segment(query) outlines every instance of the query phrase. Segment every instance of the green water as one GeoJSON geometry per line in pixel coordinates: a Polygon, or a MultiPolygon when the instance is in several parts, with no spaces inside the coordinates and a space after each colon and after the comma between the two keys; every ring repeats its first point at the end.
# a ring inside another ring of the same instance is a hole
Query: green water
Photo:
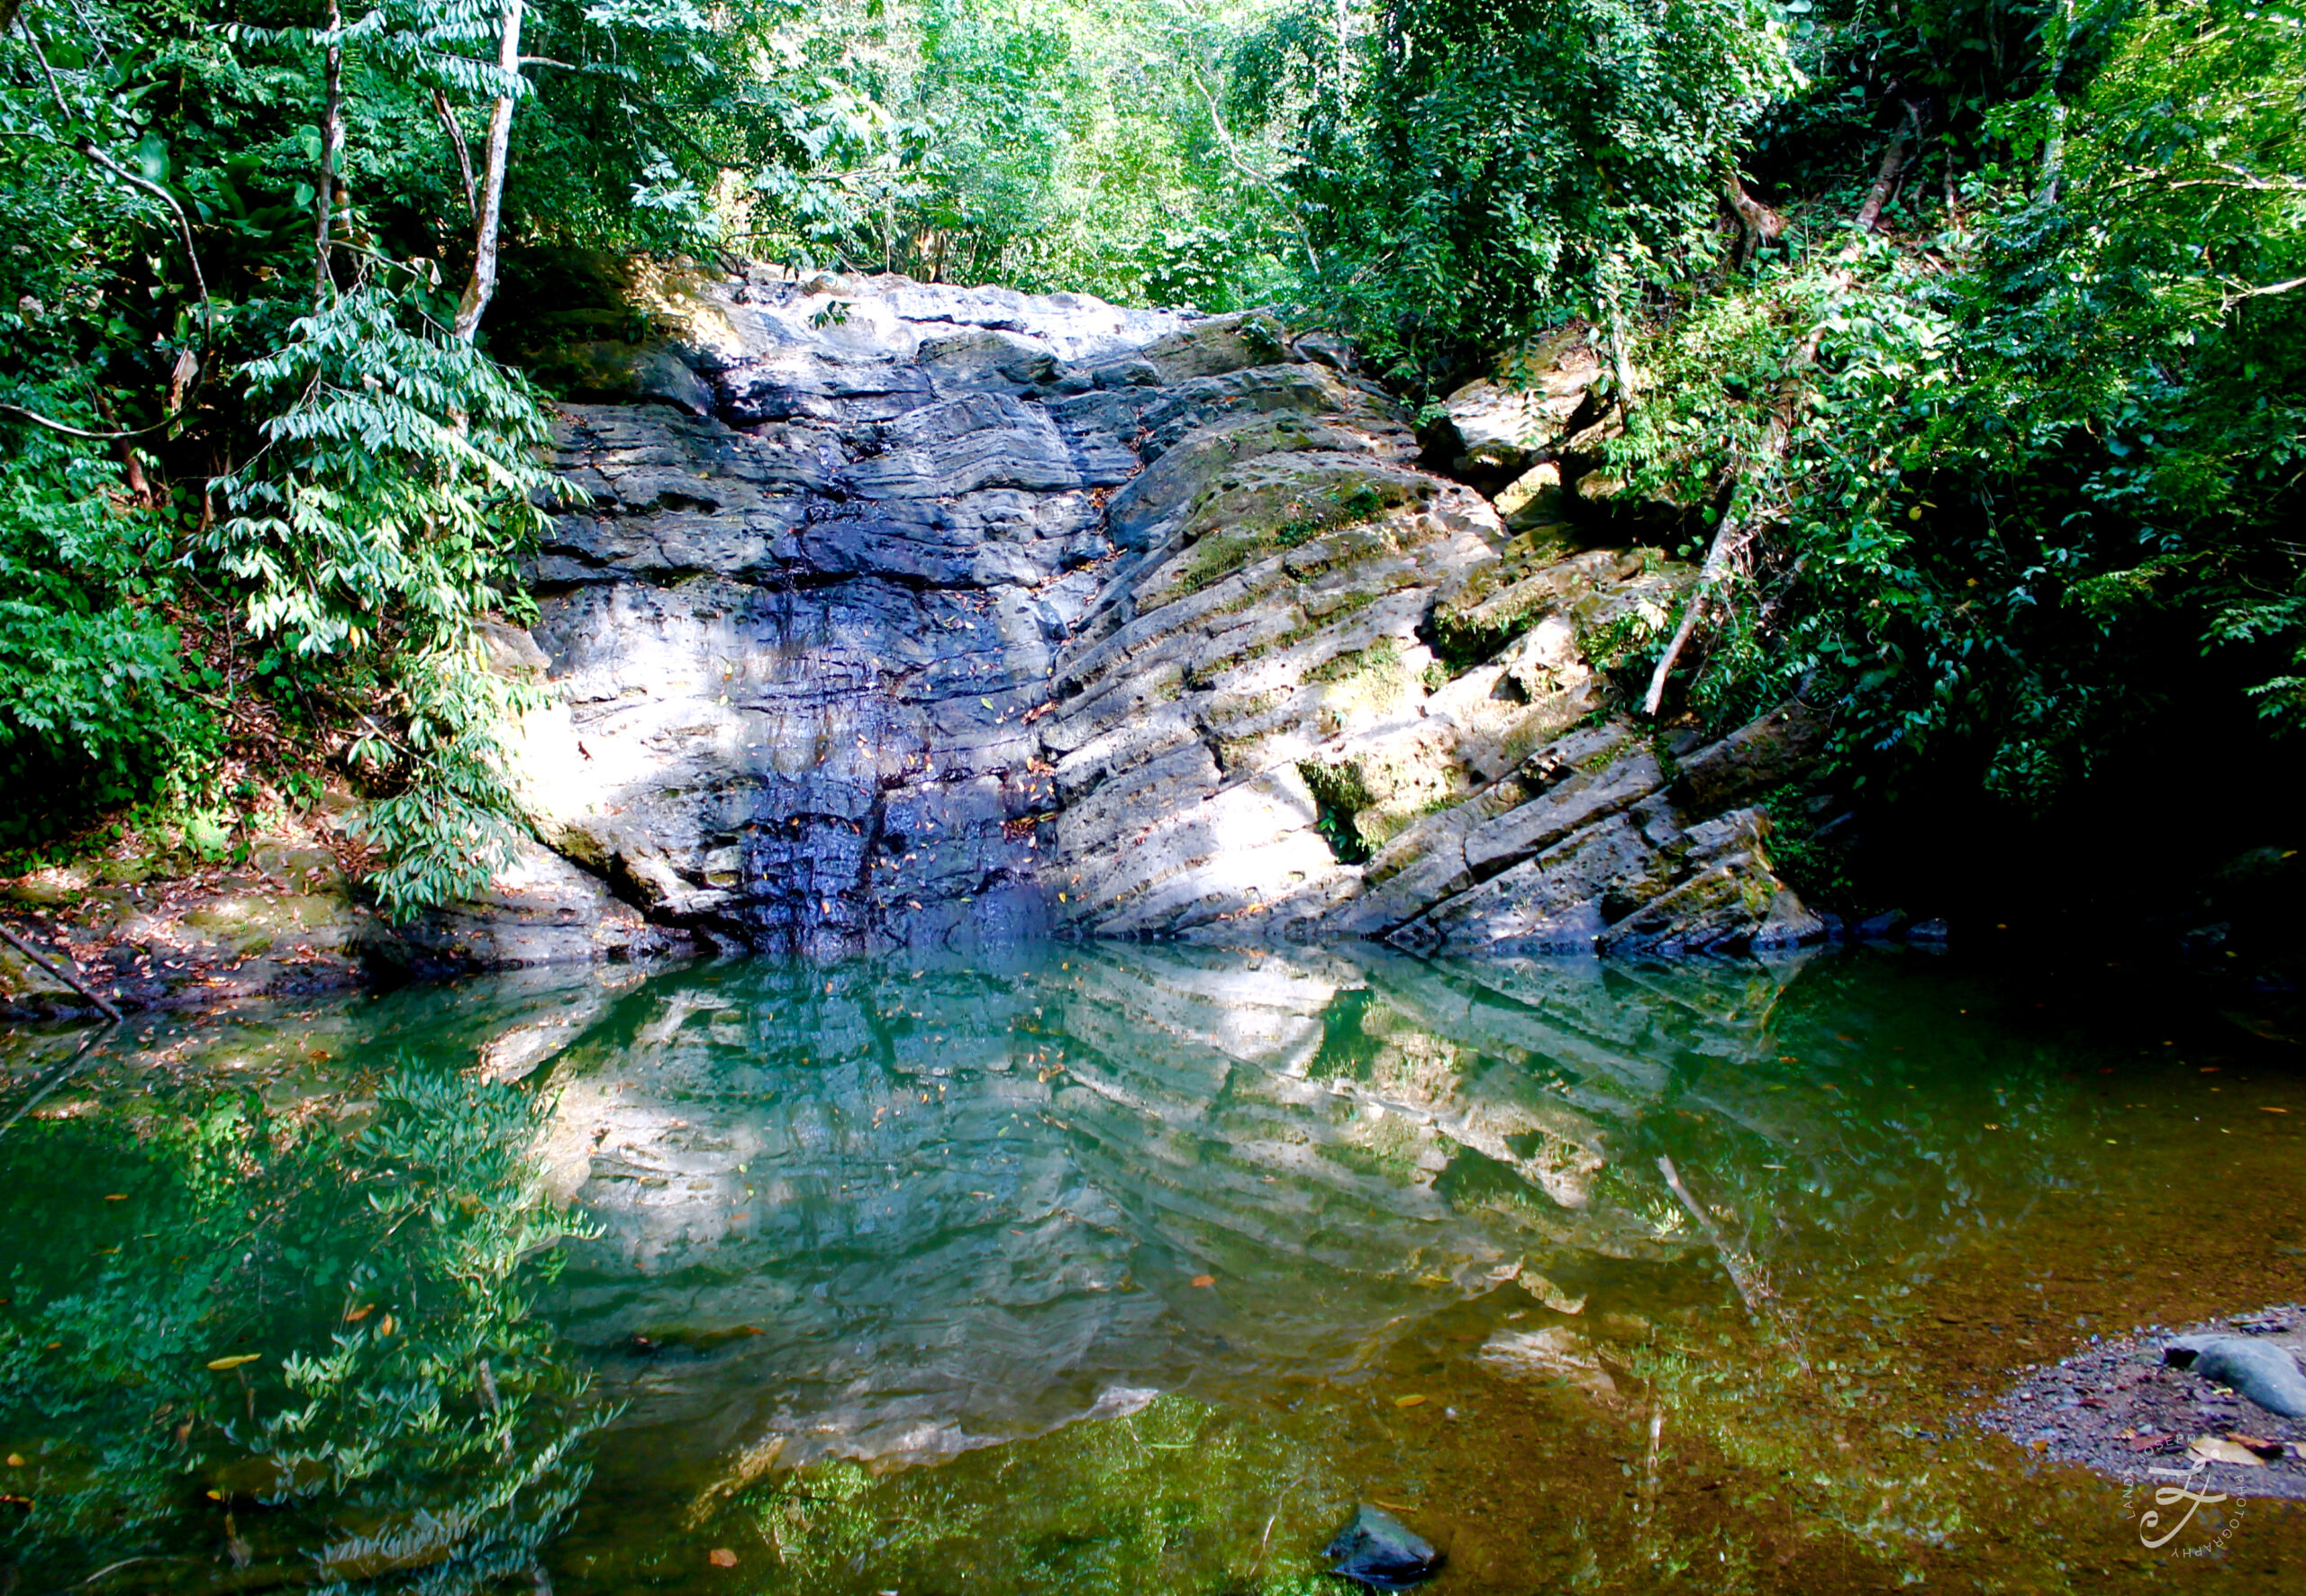
{"type": "Polygon", "coordinates": [[[2111,972],[2089,994],[1868,951],[1769,966],[1437,965],[1371,954],[1053,948],[989,966],[717,964],[658,974],[539,975],[129,1025],[75,1051],[86,1033],[0,1036],[0,1590],[839,1592],[1340,1592],[1316,1554],[1357,1500],[1385,1502],[1448,1555],[1433,1591],[2282,1589],[2306,1546],[2306,1510],[2228,1503],[2158,1552],[2143,1547],[2124,1484],[2042,1462],[1962,1422],[2019,1363],[2056,1359],[2096,1335],[2306,1295],[2306,1084],[2292,1056],[2210,1014],[2174,1020],[2111,972]],[[1661,1156],[1712,1214],[1709,1234],[1667,1188],[1661,1156]]]}

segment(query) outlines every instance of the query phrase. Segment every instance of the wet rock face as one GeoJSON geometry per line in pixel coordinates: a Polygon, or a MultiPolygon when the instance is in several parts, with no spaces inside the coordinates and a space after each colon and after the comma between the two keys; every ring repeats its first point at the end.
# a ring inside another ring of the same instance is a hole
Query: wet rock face
{"type": "MultiPolygon", "coordinates": [[[[1678,788],[1641,732],[1605,719],[1592,640],[1664,622],[1688,574],[1649,551],[1576,549],[1552,522],[1510,533],[1487,499],[1415,465],[1419,447],[1391,399],[1258,314],[1205,318],[884,278],[699,287],[681,358],[695,387],[652,379],[641,404],[570,406],[559,465],[592,498],[561,517],[535,566],[540,642],[564,701],[529,726],[524,755],[549,847],[654,922],[729,944],[821,956],[910,944],[973,945],[1043,933],[1219,938],[1388,937],[1412,948],[1674,951],[1802,940],[1818,926],[1768,869],[1764,814],[1727,809],[1799,754],[1789,733],[1709,752],[1678,788]]],[[[661,378],[667,356],[628,362],[661,378]]]]}
{"type": "Polygon", "coordinates": [[[1251,363],[1249,322],[1121,310],[1089,301],[876,280],[831,292],[725,283],[701,291],[687,358],[712,395],[709,414],[665,404],[571,406],[560,439],[560,466],[593,499],[559,520],[534,572],[543,612],[536,630],[567,705],[531,728],[527,752],[550,843],[654,919],[731,943],[822,955],[879,946],[1030,935],[1048,926],[1038,868],[1055,796],[1028,712],[1046,700],[1052,661],[1095,590],[1090,566],[1109,553],[1103,501],[1139,473],[1146,415],[1176,384],[1251,363]]]}

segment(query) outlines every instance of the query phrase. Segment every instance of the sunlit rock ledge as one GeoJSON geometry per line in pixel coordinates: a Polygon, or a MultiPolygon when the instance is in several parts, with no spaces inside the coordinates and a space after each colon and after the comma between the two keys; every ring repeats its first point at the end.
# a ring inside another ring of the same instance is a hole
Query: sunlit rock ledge
{"type": "MultiPolygon", "coordinates": [[[[1802,943],[1823,929],[1772,870],[1760,792],[1804,769],[1820,731],[1797,707],[1721,746],[1667,746],[1608,711],[1592,639],[1668,616],[1689,574],[1652,549],[1590,547],[1518,502],[1512,532],[1480,493],[1424,469],[1403,413],[1327,337],[1296,338],[1274,316],[1126,311],[1089,299],[871,278],[784,282],[769,275],[695,286],[672,341],[631,352],[633,402],[567,407],[558,464],[592,499],[561,514],[533,565],[538,624],[498,640],[502,668],[541,676],[557,701],[526,727],[522,759],[545,842],[520,881],[413,934],[426,957],[476,966],[644,951],[662,939],[823,957],[889,947],[971,947],[1045,934],[1260,943],[1370,937],[1420,952],[1717,953],[1802,943]]],[[[1566,426],[1596,366],[1565,355],[1550,405],[1566,426]]]]}

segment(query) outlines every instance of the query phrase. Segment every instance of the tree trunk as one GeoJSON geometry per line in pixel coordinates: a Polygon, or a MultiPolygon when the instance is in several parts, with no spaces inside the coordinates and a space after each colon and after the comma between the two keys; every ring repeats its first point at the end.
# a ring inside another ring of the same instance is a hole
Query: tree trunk
{"type": "Polygon", "coordinates": [[[1623,414],[1630,417],[1635,396],[1635,382],[1627,350],[1628,336],[1621,302],[1624,272],[1621,258],[1612,255],[1607,277],[1606,291],[1611,351],[1619,402],[1623,414]]]}
{"type": "Polygon", "coordinates": [[[1658,714],[1669,676],[1739,554],[1752,540],[1757,515],[1749,502],[1759,483],[1786,449],[1802,394],[1803,375],[1815,361],[1825,329],[1813,325],[1793,354],[1779,388],[1770,422],[1759,449],[1741,463],[1737,482],[1712,540],[1676,631],[1655,669],[1642,703],[1642,714],[1653,719],[1658,714]]]}
{"type": "Polygon", "coordinates": [[[314,313],[323,309],[334,287],[331,266],[335,173],[345,137],[342,117],[342,46],[335,35],[342,27],[338,0],[328,0],[327,28],[331,37],[325,50],[324,101],[321,129],[322,152],[315,186],[315,221],[314,313]]]}
{"type": "MultiPolygon", "coordinates": [[[[502,196],[514,106],[508,85],[493,104],[486,144],[486,167],[484,173],[476,227],[474,268],[458,305],[453,331],[457,338],[470,343],[496,286],[498,242],[502,209],[502,196]]],[[[504,0],[498,60],[499,69],[507,80],[518,76],[523,0],[504,0]]]]}
{"type": "Polygon", "coordinates": [[[477,187],[468,146],[452,107],[442,91],[436,86],[432,92],[433,104],[448,135],[456,159],[469,214],[477,220],[478,207],[477,187]]]}
{"type": "Polygon", "coordinates": [[[1784,221],[1779,213],[1754,199],[1736,174],[1732,173],[1727,180],[1727,199],[1741,228],[1743,257],[1748,260],[1760,246],[1775,241],[1783,234],[1784,221]]]}
{"type": "Polygon", "coordinates": [[[1904,163],[1907,145],[1907,131],[1902,127],[1885,151],[1875,182],[1855,219],[1856,228],[1863,233],[1877,231],[1880,213],[1891,196],[1904,163]]]}

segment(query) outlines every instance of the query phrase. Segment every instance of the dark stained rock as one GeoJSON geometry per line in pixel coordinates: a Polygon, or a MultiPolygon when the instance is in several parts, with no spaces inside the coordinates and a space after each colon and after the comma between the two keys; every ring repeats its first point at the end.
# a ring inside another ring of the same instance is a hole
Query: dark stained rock
{"type": "Polygon", "coordinates": [[[1382,1591],[1403,1591],[1432,1576],[1442,1560],[1433,1547],[1384,1510],[1365,1503],[1357,1505],[1353,1519],[1334,1537],[1322,1554],[1332,1560],[1331,1572],[1382,1591]]]}
{"type": "Polygon", "coordinates": [[[1719,741],[1697,750],[1680,761],[1676,775],[1676,795],[1680,800],[1702,811],[1715,811],[1809,772],[1823,751],[1829,728],[1823,715],[1796,698],[1719,741]]]}

